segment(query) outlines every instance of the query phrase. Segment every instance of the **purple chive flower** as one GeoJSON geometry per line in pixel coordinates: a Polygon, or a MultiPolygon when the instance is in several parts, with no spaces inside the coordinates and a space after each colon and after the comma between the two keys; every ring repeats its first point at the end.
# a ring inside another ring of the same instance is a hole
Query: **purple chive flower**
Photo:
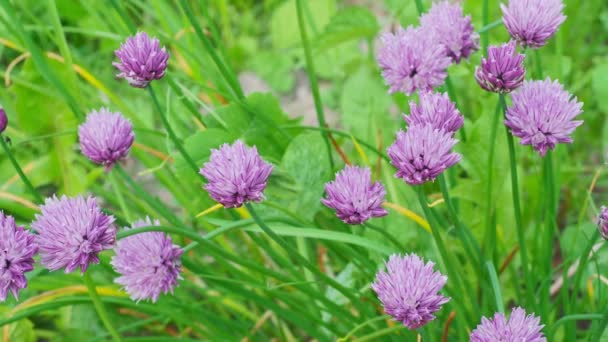
{"type": "Polygon", "coordinates": [[[158,39],[149,37],[147,33],[143,32],[139,32],[134,36],[128,37],[126,41],[119,49],[115,51],[115,55],[120,59],[120,62],[113,62],[113,65],[120,71],[117,77],[126,79],[131,86],[139,88],[145,88],[151,81],[160,79],[164,76],[167,66],[169,55],[164,47],[160,48],[160,43],[158,39]]]}
{"type": "MultiPolygon", "coordinates": [[[[122,275],[114,281],[118,284],[122,285],[131,298],[136,301],[149,299],[155,303],[162,292],[165,294],[171,292],[178,282],[181,265],[180,257],[184,251],[178,246],[173,244],[171,237],[161,232],[144,232],[119,240],[115,249],[116,254],[112,259],[111,263],[116,271],[122,275]]],[[[159,220],[152,221],[146,217],[146,219],[134,222],[132,228],[148,226],[160,226],[159,220]]]]}
{"type": "Polygon", "coordinates": [[[459,154],[450,152],[452,148],[458,141],[452,138],[452,134],[443,130],[434,127],[430,124],[424,125],[416,125],[410,126],[406,132],[399,131],[395,142],[388,149],[388,154],[392,165],[396,167],[398,170],[395,176],[402,179],[411,185],[418,185],[434,179],[446,169],[457,163],[462,158],[459,154]]]}
{"type": "Polygon", "coordinates": [[[420,104],[418,105],[414,102],[410,102],[410,115],[404,115],[404,119],[409,126],[429,124],[436,128],[442,129],[447,132],[454,133],[463,126],[464,119],[455,105],[449,98],[447,94],[423,92],[419,94],[420,104]]]}
{"type": "Polygon", "coordinates": [[[263,192],[266,186],[267,180],[272,170],[272,166],[264,161],[259,155],[255,146],[250,148],[245,145],[242,141],[238,140],[231,145],[224,144],[218,149],[212,149],[210,160],[200,169],[200,173],[207,178],[208,182],[205,188],[213,199],[227,208],[235,208],[240,207],[245,203],[251,201],[260,202],[264,197],[263,192]]]}
{"type": "Polygon", "coordinates": [[[430,33],[432,39],[436,41],[444,47],[446,55],[451,58],[452,62],[458,63],[463,59],[468,58],[471,54],[479,49],[479,35],[475,32],[472,24],[470,15],[464,17],[462,6],[458,3],[451,3],[448,1],[441,1],[433,4],[430,10],[419,19],[423,29],[430,33]]]}
{"type": "Polygon", "coordinates": [[[13,217],[5,214],[0,210],[0,301],[2,302],[6,300],[9,291],[17,300],[20,289],[27,288],[27,280],[24,274],[34,269],[34,261],[33,256],[37,253],[38,247],[34,241],[36,238],[22,227],[16,225],[13,217]]]}
{"type": "Polygon", "coordinates": [[[547,78],[543,81],[525,81],[522,87],[512,94],[512,106],[507,109],[505,124],[510,128],[513,135],[521,138],[521,145],[532,145],[537,152],[543,157],[549,149],[554,149],[557,143],[570,143],[574,140],[569,136],[584,121],[572,120],[582,112],[582,103],[566,91],[560,83],[547,78]]]}
{"type": "Polygon", "coordinates": [[[400,27],[396,33],[384,33],[381,38],[382,45],[378,52],[377,59],[380,65],[386,84],[390,86],[389,93],[400,91],[410,95],[417,90],[431,90],[435,87],[442,85],[447,75],[446,69],[451,63],[451,59],[445,55],[444,48],[428,37],[426,32],[409,26],[406,30],[400,27]]]}
{"type": "Polygon", "coordinates": [[[601,235],[604,239],[608,240],[608,208],[604,206],[601,206],[601,210],[599,218],[597,223],[598,229],[601,235]]]}
{"type": "Polygon", "coordinates": [[[509,0],[508,5],[500,4],[503,15],[502,19],[504,24],[511,36],[520,44],[525,47],[536,48],[544,46],[550,38],[554,35],[558,28],[566,19],[562,12],[564,8],[563,0],[509,0]]]}
{"type": "Polygon", "coordinates": [[[387,272],[381,271],[377,273],[375,281],[371,286],[376,293],[382,304],[386,313],[390,315],[396,320],[402,322],[408,329],[416,329],[435,319],[434,313],[440,309],[442,305],[448,302],[449,298],[438,293],[446,283],[447,277],[434,269],[434,263],[429,261],[425,264],[421,258],[414,254],[404,255],[392,255],[386,264],[387,272]]]}
{"type": "Polygon", "coordinates": [[[366,167],[348,166],[336,174],[335,181],[327,183],[325,189],[328,197],[321,200],[323,204],[336,210],[337,217],[348,224],[361,224],[373,217],[380,217],[385,216],[389,213],[382,206],[386,193],[383,185],[379,182],[372,183],[370,169],[366,167]]]}
{"type": "Polygon", "coordinates": [[[540,319],[532,314],[527,315],[524,309],[519,307],[513,308],[508,321],[503,313],[495,313],[494,318],[490,319],[483,317],[481,322],[471,334],[470,339],[471,342],[484,342],[505,341],[520,342],[518,341],[533,342],[547,342],[541,331],[544,326],[540,324],[540,319]]]}
{"type": "Polygon", "coordinates": [[[0,107],[0,135],[5,130],[8,124],[8,118],[4,108],[0,107]]]}
{"type": "Polygon", "coordinates": [[[132,126],[130,121],[123,117],[119,112],[114,113],[105,108],[101,108],[98,112],[94,110],[88,114],[85,122],[79,126],[78,132],[81,149],[84,155],[97,164],[104,165],[108,171],[118,161],[126,157],[134,141],[134,135],[132,126]]]}
{"type": "Polygon", "coordinates": [[[41,214],[37,214],[35,220],[32,224],[32,228],[38,232],[36,239],[39,246],[42,265],[53,271],[64,268],[66,273],[72,272],[80,267],[83,274],[91,263],[99,263],[98,253],[103,250],[112,248],[116,238],[116,229],[113,224],[114,217],[103,214],[94,197],[68,197],[64,195],[59,199],[55,196],[46,199],[45,204],[41,206],[41,214]]]}
{"type": "Polygon", "coordinates": [[[515,41],[511,41],[499,47],[493,46],[488,47],[488,54],[487,58],[482,58],[481,65],[476,67],[475,74],[475,78],[480,86],[487,91],[498,93],[508,93],[520,87],[524,80],[525,74],[524,59],[524,55],[516,52],[516,45],[515,41]]]}

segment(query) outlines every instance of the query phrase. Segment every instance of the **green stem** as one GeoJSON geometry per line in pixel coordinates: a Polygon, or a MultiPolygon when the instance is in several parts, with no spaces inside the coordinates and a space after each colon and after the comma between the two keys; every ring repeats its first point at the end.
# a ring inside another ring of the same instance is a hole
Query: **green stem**
{"type": "Polygon", "coordinates": [[[197,35],[202,42],[206,50],[219,70],[225,81],[230,85],[231,89],[236,95],[238,99],[244,99],[245,97],[241,87],[233,72],[229,68],[221,59],[215,50],[215,49],[206,35],[203,31],[190,6],[188,0],[181,0],[181,5],[186,15],[194,28],[197,35]]]}
{"type": "MultiPolygon", "coordinates": [[[[446,86],[449,98],[457,105],[458,103],[454,87],[450,77],[449,78],[449,74],[446,78],[445,83],[446,81],[446,86]]],[[[461,139],[464,144],[467,140],[466,133],[464,125],[459,129],[461,139]]]]}
{"type": "Polygon", "coordinates": [[[116,196],[117,198],[122,211],[125,216],[126,220],[131,223],[132,223],[132,217],[129,210],[128,206],[127,206],[118,181],[116,174],[117,171],[113,170],[110,170],[108,175],[116,196]]]}
{"type": "Polygon", "coordinates": [[[504,306],[500,288],[498,277],[496,271],[492,262],[488,260],[485,265],[489,275],[494,294],[495,302],[497,311],[504,314],[504,306]]]}
{"type": "MultiPolygon", "coordinates": [[[[496,242],[496,226],[492,223],[495,222],[492,217],[495,215],[494,210],[494,201],[492,200],[493,180],[493,167],[495,151],[496,138],[499,119],[501,116],[502,100],[499,99],[491,125],[490,139],[489,144],[489,152],[486,172],[488,178],[486,190],[486,227],[484,243],[484,250],[487,250],[486,258],[490,260],[494,260],[494,246],[496,242]]],[[[500,96],[505,96],[501,94],[500,96]]]]}
{"type": "MultiPolygon", "coordinates": [[[[524,229],[522,220],[517,169],[517,163],[515,151],[514,140],[512,135],[507,126],[505,126],[509,153],[511,180],[511,186],[515,219],[517,235],[520,249],[519,253],[521,260],[521,266],[527,289],[523,292],[526,293],[527,300],[532,309],[535,307],[535,302],[533,294],[534,290],[534,286],[532,280],[528,267],[528,257],[524,229]]],[[[499,98],[502,108],[503,113],[506,113],[506,101],[504,95],[500,94],[499,98]]]]}
{"type": "Polygon", "coordinates": [[[24,173],[19,164],[13,155],[11,150],[7,144],[2,134],[0,134],[0,144],[4,150],[12,164],[15,170],[29,191],[35,199],[36,203],[42,203],[43,201],[42,197],[41,197],[27,177],[24,173]]]}
{"type": "MultiPolygon", "coordinates": [[[[488,24],[477,31],[480,34],[484,34],[488,32],[494,28],[498,27],[498,26],[502,25],[503,21],[499,19],[489,24],[488,24]]],[[[486,50],[484,50],[484,54],[486,50]]],[[[487,47],[486,48],[487,50],[487,47]]]]}
{"type": "Polygon", "coordinates": [[[168,133],[169,137],[173,142],[182,156],[186,161],[189,166],[190,166],[197,176],[202,177],[199,173],[199,168],[191,157],[184,148],[182,143],[173,130],[155,94],[155,92],[151,84],[148,87],[149,92],[155,106],[160,116],[164,126],[168,133]]]}
{"type": "MultiPolygon", "coordinates": [[[[546,184],[546,207],[545,236],[543,240],[545,242],[545,246],[543,258],[546,267],[544,271],[544,275],[547,279],[551,276],[552,266],[555,228],[555,185],[552,158],[552,151],[548,150],[544,158],[544,177],[546,184]]],[[[548,319],[547,315],[549,310],[550,294],[550,290],[548,285],[546,285],[542,301],[545,321],[548,319]]]]}
{"type": "Polygon", "coordinates": [[[378,227],[369,223],[364,223],[364,226],[369,229],[375,231],[379,233],[392,243],[396,247],[401,251],[405,251],[406,250],[405,246],[398,241],[398,239],[384,229],[380,227],[378,227]]]}
{"type": "Polygon", "coordinates": [[[422,0],[415,0],[415,3],[417,10],[419,16],[423,14],[424,10],[424,7],[422,3],[422,0]]]}
{"type": "Polygon", "coordinates": [[[262,230],[265,233],[281,246],[288,254],[299,262],[305,267],[324,280],[329,285],[336,289],[350,300],[355,306],[360,300],[354,296],[350,290],[342,285],[332,278],[321,272],[313,265],[296,251],[281,237],[274,232],[258,215],[250,203],[246,203],[245,205],[249,213],[256,223],[262,230]]]}
{"type": "Polygon", "coordinates": [[[121,340],[120,336],[112,324],[109,318],[106,310],[97,293],[96,287],[90,275],[90,271],[84,273],[84,281],[87,288],[92,301],[97,312],[99,317],[110,334],[115,342],[120,342],[121,340]]]}
{"type": "Polygon", "coordinates": [[[464,247],[468,257],[474,266],[475,270],[479,273],[478,265],[479,267],[482,262],[482,255],[479,246],[475,242],[468,239],[465,230],[467,229],[462,223],[457,214],[453,204],[453,201],[450,196],[447,184],[445,180],[445,176],[442,174],[438,177],[442,194],[448,210],[448,214],[456,227],[456,232],[464,247]]]}
{"type": "MultiPolygon", "coordinates": [[[[301,39],[304,51],[310,85],[312,91],[317,117],[318,123],[320,127],[327,127],[322,103],[316,76],[316,73],[312,56],[312,51],[305,26],[303,14],[303,5],[302,0],[296,0],[296,5],[298,22],[301,39]]],[[[329,135],[327,131],[322,133],[325,143],[329,159],[330,167],[333,171],[334,165],[332,154],[332,148],[329,139],[329,135]]]]}
{"type": "MultiPolygon", "coordinates": [[[[489,23],[489,1],[487,0],[483,0],[482,9],[482,22],[483,28],[487,27],[489,23]]],[[[489,31],[488,33],[486,29],[481,35],[482,50],[484,54],[486,52],[489,44],[489,31]]]]}
{"type": "MultiPolygon", "coordinates": [[[[428,206],[422,185],[415,186],[418,197],[419,203],[423,210],[426,219],[431,226],[431,232],[439,252],[440,256],[444,263],[449,277],[454,285],[455,293],[461,294],[465,293],[469,293],[471,303],[475,302],[474,296],[471,297],[469,291],[464,291],[463,289],[462,280],[459,275],[458,268],[454,267],[453,262],[454,258],[448,254],[448,253],[442,238],[437,225],[434,225],[435,221],[433,220],[433,216],[428,206]]],[[[464,301],[459,297],[460,304],[464,306],[464,301]]],[[[468,310],[465,310],[465,315],[468,316],[468,310]]],[[[471,290],[470,288],[466,290],[471,290]]]]}
{"type": "Polygon", "coordinates": [[[535,67],[538,80],[543,78],[543,71],[541,57],[539,48],[534,51],[535,63],[535,67]]]}

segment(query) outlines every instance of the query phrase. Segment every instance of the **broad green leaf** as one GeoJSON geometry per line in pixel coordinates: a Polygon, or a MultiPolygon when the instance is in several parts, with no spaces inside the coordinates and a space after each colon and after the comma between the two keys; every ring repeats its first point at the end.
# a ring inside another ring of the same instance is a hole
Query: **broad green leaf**
{"type": "Polygon", "coordinates": [[[251,68],[276,91],[282,93],[290,91],[293,87],[295,83],[294,67],[295,57],[289,54],[280,52],[264,52],[255,55],[250,63],[251,68]]]}
{"type": "Polygon", "coordinates": [[[323,194],[324,189],[324,185],[329,179],[331,175],[327,154],[323,153],[326,147],[320,134],[316,132],[299,135],[293,139],[287,149],[280,164],[281,168],[292,176],[294,181],[295,194],[291,201],[284,203],[290,210],[307,219],[311,219],[321,206],[320,200],[323,194]]]}
{"type": "Polygon", "coordinates": [[[379,26],[375,17],[369,10],[363,7],[356,6],[347,8],[338,12],[332,18],[324,30],[318,37],[316,43],[316,48],[320,50],[324,50],[335,47],[347,41],[359,39],[364,39],[373,38],[379,30],[379,26]]]}

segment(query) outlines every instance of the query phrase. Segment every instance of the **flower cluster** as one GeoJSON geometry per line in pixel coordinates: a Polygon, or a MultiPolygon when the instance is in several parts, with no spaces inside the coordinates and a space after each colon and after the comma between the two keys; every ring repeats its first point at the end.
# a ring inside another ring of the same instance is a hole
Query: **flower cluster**
{"type": "Polygon", "coordinates": [[[169,57],[165,47],[160,48],[160,43],[158,39],[149,37],[147,33],[143,32],[139,32],[135,36],[127,38],[126,42],[119,49],[115,51],[115,55],[119,58],[120,62],[114,62],[113,65],[120,71],[117,77],[126,79],[131,86],[139,88],[145,88],[151,81],[161,79],[165,74],[169,57]]]}
{"type": "Polygon", "coordinates": [[[453,134],[463,126],[464,122],[464,118],[454,104],[449,98],[447,94],[424,92],[419,95],[420,103],[418,106],[414,101],[410,102],[410,115],[404,115],[404,119],[409,126],[429,124],[446,132],[453,134]]]}
{"type": "Polygon", "coordinates": [[[549,149],[554,149],[557,143],[570,143],[574,140],[570,136],[577,126],[581,125],[583,121],[573,119],[582,112],[582,103],[577,102],[576,98],[568,93],[559,82],[547,79],[543,81],[525,81],[522,87],[512,94],[513,104],[506,111],[505,125],[509,127],[513,135],[521,138],[521,145],[531,145],[543,157],[549,149]]]}
{"type": "Polygon", "coordinates": [[[481,323],[472,332],[470,336],[470,342],[518,341],[535,342],[547,342],[541,331],[544,326],[540,324],[540,319],[532,314],[527,316],[524,309],[517,307],[512,309],[511,314],[508,321],[503,313],[495,313],[494,318],[490,319],[483,317],[481,323]]]}
{"type": "Polygon", "coordinates": [[[337,173],[335,181],[327,183],[325,188],[328,198],[322,199],[322,203],[331,208],[335,209],[338,217],[347,224],[361,224],[373,217],[380,217],[385,216],[389,213],[382,206],[386,193],[383,185],[379,182],[371,183],[371,173],[369,168],[364,168],[353,166],[346,166],[343,170],[337,173]]]}
{"type": "Polygon", "coordinates": [[[450,299],[438,293],[447,282],[447,277],[434,269],[434,262],[425,263],[421,258],[414,254],[404,256],[392,255],[386,264],[387,272],[381,271],[376,275],[376,279],[371,286],[382,303],[385,311],[410,329],[416,329],[435,319],[434,313],[440,309],[443,304],[447,303],[450,299]]]}
{"type": "MultiPolygon", "coordinates": [[[[111,262],[114,268],[121,276],[114,281],[123,286],[133,300],[151,299],[152,302],[156,302],[161,293],[171,292],[178,282],[181,265],[180,258],[183,252],[181,248],[173,244],[169,236],[161,232],[146,232],[130,236],[118,241],[115,251],[116,253],[111,262]]],[[[156,219],[153,223],[149,218],[133,222],[131,229],[149,226],[159,226],[160,222],[156,219]]]]}
{"type": "Polygon", "coordinates": [[[502,19],[505,26],[513,38],[524,47],[539,48],[545,45],[550,38],[554,35],[558,28],[566,19],[562,12],[564,8],[563,0],[509,0],[508,5],[501,3],[500,5],[503,15],[502,19]]]}
{"type": "Polygon", "coordinates": [[[20,289],[27,288],[27,281],[25,273],[33,270],[34,260],[34,256],[37,252],[38,248],[34,235],[25,230],[23,227],[16,225],[13,216],[5,215],[3,211],[0,211],[0,301],[5,301],[9,292],[17,299],[20,289]]]}
{"type": "Polygon", "coordinates": [[[524,60],[525,56],[516,52],[516,45],[515,40],[498,47],[491,45],[488,49],[486,58],[482,58],[481,66],[478,66],[475,71],[475,78],[479,85],[484,89],[491,92],[502,93],[508,93],[520,87],[524,80],[525,74],[524,60]]]}
{"type": "Polygon", "coordinates": [[[112,113],[107,108],[102,108],[98,111],[93,111],[87,115],[86,122],[79,126],[78,132],[82,153],[92,161],[98,164],[104,165],[108,171],[116,162],[126,157],[134,141],[134,135],[132,126],[129,120],[125,118],[119,113],[112,113]]]}

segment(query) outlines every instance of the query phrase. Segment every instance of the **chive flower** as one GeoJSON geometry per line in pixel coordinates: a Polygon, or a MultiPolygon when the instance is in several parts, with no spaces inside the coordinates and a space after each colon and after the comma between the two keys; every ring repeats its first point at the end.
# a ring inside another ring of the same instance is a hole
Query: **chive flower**
{"type": "Polygon", "coordinates": [[[8,118],[5,110],[0,105],[0,134],[3,133],[6,128],[8,124],[8,118]]]}
{"type": "Polygon", "coordinates": [[[116,77],[126,79],[131,86],[138,88],[145,88],[151,81],[161,79],[165,74],[169,57],[165,47],[160,48],[160,43],[158,39],[149,37],[147,33],[143,32],[139,32],[134,36],[128,37],[126,40],[115,53],[116,57],[121,61],[112,63],[119,71],[116,77]]]}
{"type": "Polygon", "coordinates": [[[428,91],[443,84],[447,75],[446,68],[451,64],[451,60],[445,53],[445,49],[435,41],[429,38],[426,32],[418,28],[410,27],[406,29],[400,27],[396,33],[384,33],[381,37],[381,46],[377,55],[377,59],[382,71],[386,84],[390,86],[389,93],[394,93],[400,91],[407,95],[411,95],[418,90],[428,91]]]}
{"type": "Polygon", "coordinates": [[[395,176],[403,179],[407,184],[414,185],[422,184],[428,181],[432,181],[448,168],[460,161],[461,157],[460,155],[451,151],[458,140],[453,139],[452,134],[427,123],[423,125],[416,125],[410,126],[406,132],[399,131],[395,142],[389,147],[387,152],[392,164],[398,170],[395,176]]]}
{"type": "Polygon", "coordinates": [[[324,205],[335,210],[337,217],[347,224],[361,224],[373,217],[382,217],[389,214],[382,206],[386,193],[384,186],[379,182],[372,183],[370,169],[366,167],[347,166],[336,174],[335,180],[326,184],[325,189],[327,197],[321,200],[324,205]]]}
{"type": "Polygon", "coordinates": [[[377,273],[376,278],[371,287],[376,293],[382,304],[386,313],[390,315],[396,320],[402,323],[409,329],[417,329],[435,319],[434,313],[451,299],[438,293],[447,282],[447,277],[438,271],[434,271],[434,263],[430,261],[425,264],[423,259],[414,254],[408,254],[404,256],[398,255],[392,255],[386,264],[387,272],[381,271],[377,273]]]}
{"type": "Polygon", "coordinates": [[[555,33],[560,25],[564,22],[566,18],[563,14],[564,5],[562,0],[509,0],[508,5],[500,4],[503,15],[502,20],[511,37],[524,47],[537,48],[544,46],[547,42],[555,33]]]}
{"type": "MultiPolygon", "coordinates": [[[[148,299],[155,303],[162,292],[166,294],[173,291],[178,282],[181,266],[180,257],[184,251],[178,246],[173,244],[171,237],[162,232],[145,232],[126,237],[118,241],[115,249],[116,253],[111,262],[112,266],[121,276],[114,281],[123,286],[125,290],[133,300],[138,301],[148,299]]],[[[147,216],[145,219],[134,222],[130,229],[148,226],[160,226],[159,220],[152,221],[147,216]]]]}
{"type": "Polygon", "coordinates": [[[601,235],[604,239],[608,240],[608,208],[604,206],[601,206],[600,214],[598,219],[597,226],[599,231],[601,235]]]}
{"type": "Polygon", "coordinates": [[[508,43],[498,46],[488,46],[487,57],[482,59],[481,66],[477,66],[475,72],[475,79],[482,88],[488,91],[498,93],[508,93],[518,88],[522,85],[525,76],[524,55],[516,52],[516,44],[513,40],[508,43]]]}
{"type": "Polygon", "coordinates": [[[508,321],[503,313],[495,313],[494,317],[490,319],[483,317],[481,323],[472,332],[470,336],[470,342],[484,342],[505,341],[520,342],[518,341],[533,342],[546,342],[546,338],[541,331],[544,326],[540,324],[540,319],[532,314],[527,315],[523,308],[517,307],[512,309],[511,314],[508,321]]]}
{"type": "Polygon", "coordinates": [[[466,59],[473,53],[479,49],[479,36],[475,31],[471,22],[471,15],[464,16],[462,7],[460,3],[452,3],[449,1],[441,1],[433,4],[428,12],[421,16],[420,20],[423,30],[429,33],[431,38],[443,46],[445,54],[455,63],[459,63],[462,59],[466,59]]]}
{"type": "Polygon", "coordinates": [[[67,197],[65,195],[60,198],[54,197],[45,199],[45,203],[41,207],[41,214],[36,214],[35,220],[32,224],[32,228],[37,232],[36,239],[41,257],[42,264],[52,272],[65,267],[65,273],[73,272],[79,267],[83,274],[90,264],[95,264],[99,263],[98,253],[102,251],[113,247],[116,235],[116,230],[113,224],[115,217],[106,215],[102,211],[94,197],[67,197]]]}
{"type": "Polygon", "coordinates": [[[93,162],[105,166],[108,172],[116,162],[126,157],[134,141],[134,135],[132,125],[130,121],[123,117],[121,113],[114,113],[105,108],[101,108],[98,112],[94,110],[88,114],[85,122],[79,126],[78,131],[80,145],[82,153],[93,162]]]}
{"type": "Polygon", "coordinates": [[[422,92],[419,96],[419,106],[414,101],[410,102],[410,115],[404,115],[404,119],[409,126],[417,125],[430,124],[434,127],[441,129],[447,132],[453,133],[462,127],[465,120],[447,94],[426,92],[422,92]]]}
{"type": "Polygon", "coordinates": [[[242,141],[238,140],[231,145],[225,143],[218,149],[212,149],[209,161],[200,169],[200,173],[206,178],[208,182],[205,187],[212,199],[220,203],[227,208],[234,208],[241,207],[244,203],[252,201],[257,202],[261,201],[264,197],[263,192],[266,186],[268,178],[272,171],[272,166],[264,161],[259,155],[256,147],[248,147],[242,141]]]}
{"type": "Polygon", "coordinates": [[[525,81],[522,86],[512,94],[512,107],[507,107],[505,125],[509,127],[513,135],[521,138],[521,145],[531,145],[543,157],[549,149],[554,149],[557,143],[573,143],[571,135],[576,128],[584,122],[580,120],[572,120],[582,112],[582,103],[578,102],[576,98],[567,92],[559,82],[548,79],[541,81],[525,81]]]}
{"type": "Polygon", "coordinates": [[[34,270],[34,261],[33,257],[36,253],[38,249],[34,235],[29,232],[22,227],[16,225],[13,217],[0,210],[0,302],[5,302],[9,292],[17,299],[20,290],[27,287],[27,280],[24,273],[34,270]]]}

